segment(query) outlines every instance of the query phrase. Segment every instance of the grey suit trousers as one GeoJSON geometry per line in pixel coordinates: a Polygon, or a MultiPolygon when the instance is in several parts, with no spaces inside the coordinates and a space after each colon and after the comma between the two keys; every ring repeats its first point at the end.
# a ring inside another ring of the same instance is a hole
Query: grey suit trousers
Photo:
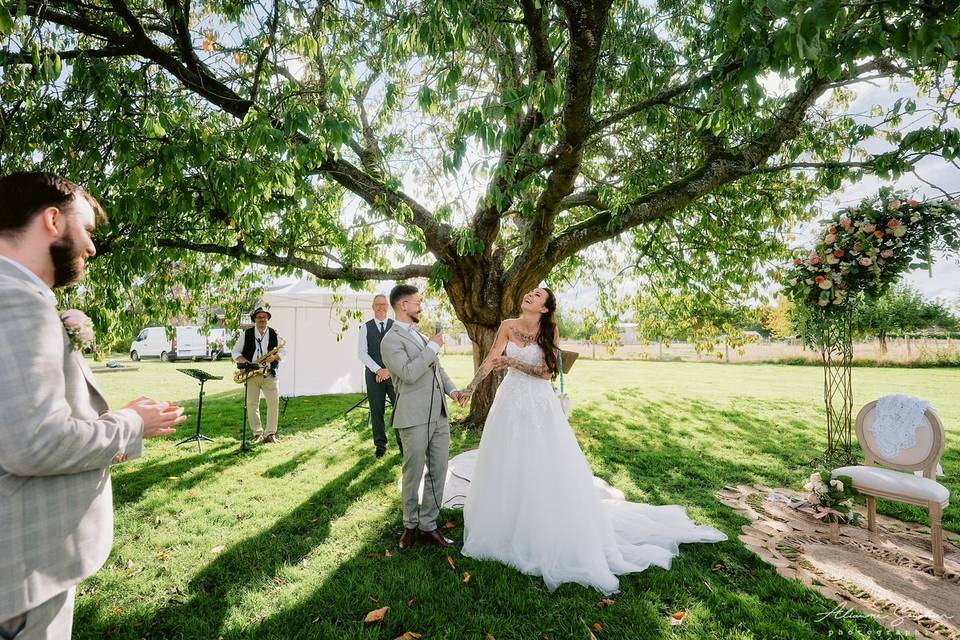
{"type": "Polygon", "coordinates": [[[437,519],[443,499],[443,493],[447,471],[450,440],[450,428],[446,415],[441,415],[439,419],[427,424],[397,429],[403,446],[404,458],[402,481],[403,519],[405,528],[431,532],[437,528],[437,519]],[[419,495],[420,480],[423,479],[422,501],[419,495]],[[428,470],[424,479],[424,468],[428,470]]]}
{"type": "Polygon", "coordinates": [[[75,594],[75,588],[70,588],[36,607],[10,620],[0,622],[0,640],[67,640],[71,637],[75,594]]]}

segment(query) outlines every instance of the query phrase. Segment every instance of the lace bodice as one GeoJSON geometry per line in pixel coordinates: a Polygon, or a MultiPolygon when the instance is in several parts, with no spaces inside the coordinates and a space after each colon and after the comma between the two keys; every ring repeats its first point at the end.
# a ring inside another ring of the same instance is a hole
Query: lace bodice
{"type": "Polygon", "coordinates": [[[509,341],[505,350],[505,354],[510,357],[516,358],[532,366],[541,366],[545,361],[542,350],[539,345],[535,343],[522,347],[517,346],[514,342],[509,341]]]}

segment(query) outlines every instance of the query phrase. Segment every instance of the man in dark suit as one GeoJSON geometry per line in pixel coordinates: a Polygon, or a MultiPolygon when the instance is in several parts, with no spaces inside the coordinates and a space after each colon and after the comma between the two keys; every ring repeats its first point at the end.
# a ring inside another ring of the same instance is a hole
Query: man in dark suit
{"type": "Polygon", "coordinates": [[[381,294],[374,297],[373,304],[374,318],[360,326],[358,355],[365,368],[365,377],[375,448],[375,454],[378,459],[385,454],[388,442],[385,430],[385,413],[386,397],[390,396],[391,404],[395,404],[396,398],[390,372],[385,368],[381,353],[381,342],[383,337],[393,324],[393,320],[387,318],[388,302],[386,296],[381,294]]]}

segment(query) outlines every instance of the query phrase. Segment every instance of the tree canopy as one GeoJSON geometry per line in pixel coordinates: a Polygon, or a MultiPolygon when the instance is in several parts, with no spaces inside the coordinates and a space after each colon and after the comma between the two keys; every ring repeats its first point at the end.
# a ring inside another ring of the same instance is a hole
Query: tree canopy
{"type": "MultiPolygon", "coordinates": [[[[100,237],[96,272],[106,289],[136,285],[155,311],[183,304],[168,292],[172,281],[198,293],[211,278],[242,291],[249,263],[349,283],[424,277],[443,289],[481,351],[489,344],[499,321],[517,310],[520,294],[547,278],[570,279],[592,267],[632,266],[631,272],[682,295],[719,298],[744,295],[763,278],[762,265],[784,254],[784,235],[816,199],[865,173],[894,177],[931,153],[952,161],[960,152],[960,136],[947,117],[958,110],[955,94],[960,19],[951,0],[696,0],[522,0],[512,3],[483,0],[377,0],[369,2],[298,0],[11,0],[0,7],[0,161],[4,170],[40,166],[90,186],[113,214],[110,226],[100,237]],[[929,100],[902,98],[858,118],[848,108],[859,82],[910,79],[929,100]]],[[[124,301],[91,299],[103,321],[120,319],[124,301]]]]}

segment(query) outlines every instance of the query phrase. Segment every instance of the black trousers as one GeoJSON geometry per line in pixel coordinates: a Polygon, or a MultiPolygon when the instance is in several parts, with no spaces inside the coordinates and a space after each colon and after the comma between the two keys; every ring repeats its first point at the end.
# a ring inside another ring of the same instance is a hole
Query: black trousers
{"type": "Polygon", "coordinates": [[[380,383],[376,382],[376,374],[367,369],[365,371],[368,400],[373,433],[374,443],[377,449],[385,449],[388,442],[385,430],[385,408],[387,395],[393,405],[396,401],[396,395],[391,379],[380,383]]]}

